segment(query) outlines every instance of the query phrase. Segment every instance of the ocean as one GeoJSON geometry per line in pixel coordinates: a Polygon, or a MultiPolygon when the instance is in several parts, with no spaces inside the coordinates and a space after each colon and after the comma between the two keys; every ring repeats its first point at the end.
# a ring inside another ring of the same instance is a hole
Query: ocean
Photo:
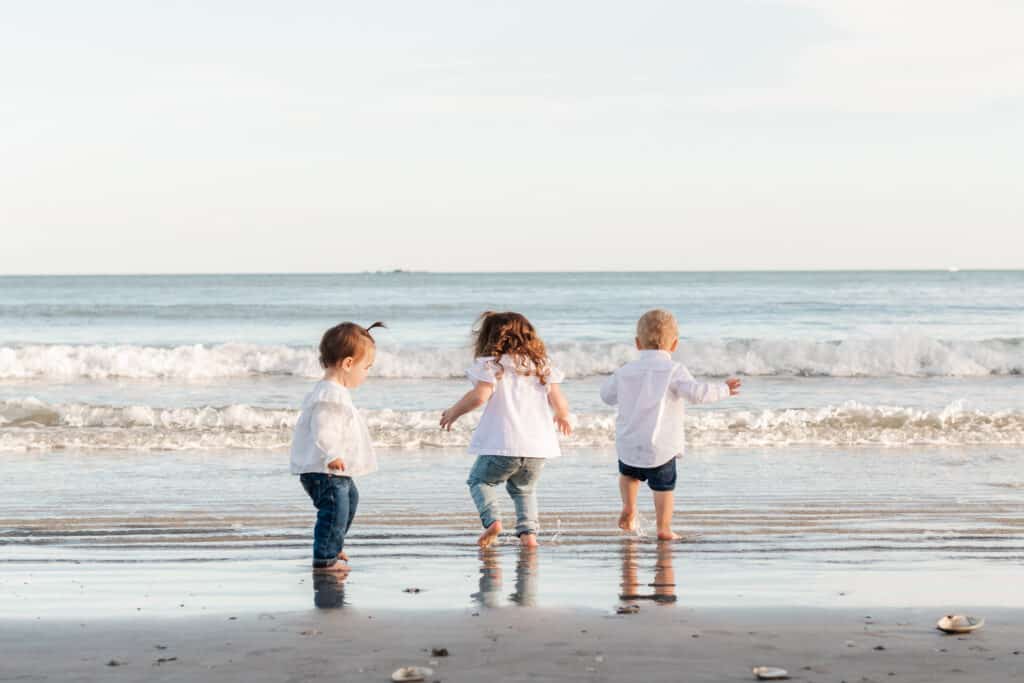
{"type": "Polygon", "coordinates": [[[340,321],[385,322],[370,380],[354,394],[380,451],[381,472],[360,481],[361,507],[350,540],[354,567],[345,599],[360,604],[410,606],[613,604],[637,569],[665,571],[664,550],[651,540],[650,496],[640,496],[646,534],[624,546],[618,532],[613,413],[597,397],[603,377],[634,356],[634,321],[649,307],[666,307],[678,316],[683,338],[676,356],[699,378],[742,377],[742,395],[688,412],[688,453],[680,465],[676,528],[688,538],[672,550],[684,604],[839,604],[892,604],[894,589],[909,604],[1024,604],[997,590],[1024,560],[1024,376],[1024,272],[640,273],[446,274],[398,272],[327,275],[218,275],[0,278],[0,584],[8,614],[91,610],[97,613],[186,610],[172,586],[184,580],[202,597],[187,604],[212,610],[284,608],[309,603],[308,560],[312,521],[311,504],[287,470],[290,433],[302,397],[319,375],[315,348],[324,329],[340,321]],[[563,442],[564,457],[547,465],[540,489],[543,554],[527,563],[510,551],[478,558],[472,543],[479,529],[464,482],[471,460],[463,451],[477,417],[467,415],[450,434],[436,428],[440,412],[469,388],[471,327],[482,310],[520,310],[535,324],[561,370],[577,427],[563,442]],[[246,567],[246,592],[228,578],[235,566],[246,567]],[[517,597],[493,583],[503,566],[517,597]],[[400,591],[404,584],[428,589],[415,599],[400,591]]]}
{"type": "Polygon", "coordinates": [[[956,446],[1024,444],[1024,272],[633,273],[485,274],[372,273],[341,275],[235,275],[0,278],[0,451],[68,448],[102,450],[283,449],[304,389],[320,374],[314,349],[323,330],[341,320],[384,321],[389,327],[377,334],[379,352],[370,382],[357,395],[379,445],[406,449],[456,447],[466,444],[473,420],[465,420],[451,435],[435,429],[438,413],[464,389],[473,320],[483,311],[513,309],[528,315],[546,341],[554,363],[568,374],[565,388],[579,423],[566,447],[604,447],[613,443],[612,415],[596,395],[601,378],[632,357],[635,318],[651,307],[666,307],[679,317],[683,338],[677,357],[698,377],[742,376],[747,382],[741,398],[692,412],[688,438],[695,446],[812,445],[956,446]]]}

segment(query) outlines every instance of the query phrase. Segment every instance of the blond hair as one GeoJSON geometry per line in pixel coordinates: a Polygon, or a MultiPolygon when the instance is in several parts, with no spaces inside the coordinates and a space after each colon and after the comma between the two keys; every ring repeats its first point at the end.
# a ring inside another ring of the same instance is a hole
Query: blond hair
{"type": "Polygon", "coordinates": [[[668,350],[679,335],[678,324],[672,313],[662,309],[653,309],[643,314],[638,321],[636,334],[640,347],[644,349],[659,349],[668,350]]]}

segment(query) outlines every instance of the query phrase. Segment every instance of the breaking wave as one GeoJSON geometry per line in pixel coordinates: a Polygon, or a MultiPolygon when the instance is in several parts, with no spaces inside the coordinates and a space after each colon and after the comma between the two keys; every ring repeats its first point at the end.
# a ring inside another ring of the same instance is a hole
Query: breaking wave
{"type": "MultiPolygon", "coordinates": [[[[1024,374],[1024,339],[993,339],[978,341],[946,341],[909,333],[893,337],[822,342],[779,340],[717,340],[685,342],[677,356],[694,374],[708,376],[729,375],[867,377],[908,376],[972,376],[1024,374]]],[[[116,346],[30,345],[0,347],[0,379],[165,379],[189,381],[252,376],[292,376],[312,378],[321,375],[314,349],[269,345],[233,344],[162,347],[125,345],[116,346]]],[[[458,348],[401,350],[381,348],[372,374],[385,378],[461,378],[468,363],[468,350],[458,348]]],[[[630,345],[594,343],[551,345],[552,361],[572,378],[609,374],[637,353],[630,345]]]]}
{"type": "MultiPolygon", "coordinates": [[[[161,450],[286,450],[298,411],[238,405],[221,407],[167,408],[78,404],[47,404],[34,399],[0,401],[0,451],[57,450],[63,449],[152,451],[161,450]]],[[[1004,411],[982,412],[955,401],[939,412],[896,406],[873,406],[850,402],[841,405],[812,409],[695,412],[688,415],[687,440],[691,446],[730,447],[810,445],[833,446],[1024,445],[1024,412],[1004,411]]],[[[441,432],[437,426],[438,414],[433,411],[364,410],[373,439],[378,446],[405,449],[464,447],[477,420],[471,415],[456,424],[453,432],[441,432]]],[[[562,443],[568,447],[610,447],[614,442],[614,417],[610,412],[577,415],[575,432],[562,443]]]]}

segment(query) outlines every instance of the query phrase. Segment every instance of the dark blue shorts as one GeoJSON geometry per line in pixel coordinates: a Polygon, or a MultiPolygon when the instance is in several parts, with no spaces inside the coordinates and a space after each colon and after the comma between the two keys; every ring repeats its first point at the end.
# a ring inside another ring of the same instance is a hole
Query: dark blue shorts
{"type": "Polygon", "coordinates": [[[619,472],[624,476],[647,482],[650,489],[654,491],[666,492],[674,490],[677,478],[676,459],[673,458],[661,466],[648,468],[631,466],[619,461],[619,472]]]}

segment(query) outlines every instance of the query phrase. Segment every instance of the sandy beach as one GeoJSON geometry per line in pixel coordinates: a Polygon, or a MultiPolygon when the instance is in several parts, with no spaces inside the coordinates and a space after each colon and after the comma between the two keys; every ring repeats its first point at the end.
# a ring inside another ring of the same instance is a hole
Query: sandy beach
{"type": "Polygon", "coordinates": [[[174,619],[0,621],[0,680],[158,681],[387,681],[395,668],[412,665],[434,668],[433,680],[457,682],[486,680],[683,681],[752,681],[751,667],[765,665],[785,667],[795,681],[1009,681],[1024,678],[1024,619],[1019,611],[989,611],[987,628],[968,636],[946,636],[934,629],[934,619],[942,610],[810,610],[666,609],[646,603],[637,614],[623,615],[601,610],[456,610],[419,612],[345,609],[174,619]],[[434,648],[447,648],[448,656],[433,656],[434,648]]]}

